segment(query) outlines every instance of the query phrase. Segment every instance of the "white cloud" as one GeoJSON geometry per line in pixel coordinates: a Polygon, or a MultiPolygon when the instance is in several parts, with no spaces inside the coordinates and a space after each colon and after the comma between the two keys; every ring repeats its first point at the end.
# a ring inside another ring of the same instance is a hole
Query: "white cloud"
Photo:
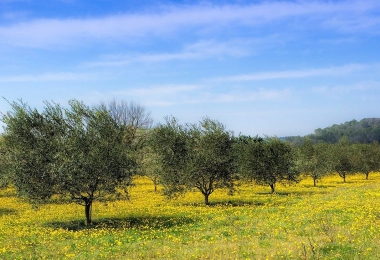
{"type": "Polygon", "coordinates": [[[93,67],[104,66],[108,67],[117,66],[124,66],[133,63],[147,63],[164,62],[176,60],[186,60],[205,59],[217,57],[218,58],[222,58],[227,56],[232,57],[242,57],[251,54],[249,47],[253,45],[264,45],[262,44],[275,41],[274,36],[260,40],[256,39],[238,39],[222,42],[217,42],[213,40],[202,40],[192,44],[186,45],[180,52],[164,53],[141,54],[119,55],[105,55],[98,61],[92,62],[88,62],[83,65],[86,67],[93,67]]]}
{"type": "Polygon", "coordinates": [[[253,26],[281,20],[288,18],[304,18],[304,24],[312,20],[318,24],[323,24],[340,30],[369,29],[377,28],[380,22],[375,14],[370,14],[379,8],[380,2],[374,0],[364,1],[351,1],[329,2],[320,1],[280,2],[264,2],[259,4],[239,5],[224,5],[220,6],[212,5],[180,6],[168,8],[158,13],[122,14],[99,18],[77,19],[36,19],[10,25],[4,25],[0,27],[0,36],[2,44],[6,44],[19,46],[44,48],[54,46],[63,46],[81,43],[86,43],[88,39],[102,41],[130,41],[143,36],[152,35],[159,37],[165,37],[167,33],[183,31],[194,27],[204,29],[208,27],[221,32],[227,26],[253,26]],[[340,17],[350,17],[349,21],[340,17]]]}
{"type": "Polygon", "coordinates": [[[238,103],[243,102],[258,101],[272,101],[285,100],[291,97],[293,91],[287,88],[281,89],[263,88],[253,89],[247,88],[243,88],[236,89],[232,88],[228,91],[222,92],[221,93],[215,90],[207,94],[203,93],[203,98],[201,97],[197,99],[197,102],[202,103],[207,103],[211,102],[220,103],[232,103],[236,102],[238,103]]]}
{"type": "Polygon", "coordinates": [[[190,97],[194,95],[203,86],[195,85],[164,85],[162,86],[157,86],[136,88],[121,90],[112,92],[111,95],[119,98],[126,97],[134,100],[138,100],[145,104],[149,106],[170,106],[175,105],[181,103],[187,103],[186,100],[190,97]]]}
{"type": "Polygon", "coordinates": [[[179,60],[188,60],[197,59],[201,56],[197,53],[185,52],[179,53],[166,53],[152,54],[130,55],[115,55],[103,57],[102,60],[93,62],[88,62],[83,65],[86,67],[111,67],[124,66],[129,64],[138,62],[139,63],[150,63],[166,61],[179,60]]]}
{"type": "Polygon", "coordinates": [[[194,104],[227,103],[231,103],[255,101],[272,101],[281,100],[283,101],[292,97],[293,90],[289,89],[269,89],[261,88],[257,89],[243,88],[231,88],[223,90],[219,89],[216,87],[208,87],[200,85],[167,85],[165,86],[157,86],[146,88],[137,88],[118,91],[111,93],[117,97],[126,97],[141,101],[143,103],[150,106],[171,106],[189,104],[194,104]]]}
{"type": "Polygon", "coordinates": [[[380,91],[380,81],[370,80],[366,81],[362,81],[347,85],[325,86],[319,86],[312,88],[312,92],[318,94],[329,95],[340,96],[346,94],[354,93],[358,94],[359,93],[363,93],[377,97],[378,95],[373,92],[376,91],[380,91]]]}
{"type": "MultiPolygon", "coordinates": [[[[195,85],[168,85],[164,86],[157,86],[149,88],[137,88],[130,90],[129,90],[124,93],[140,96],[165,96],[173,94],[177,94],[186,93],[192,92],[201,88],[201,86],[195,85]]],[[[117,92],[115,93],[121,94],[124,92],[117,92]]]]}
{"type": "Polygon", "coordinates": [[[69,73],[62,72],[58,72],[60,73],[50,73],[31,75],[26,75],[4,76],[0,76],[0,82],[4,82],[8,83],[15,82],[35,82],[56,81],[80,81],[95,80],[98,78],[95,75],[86,73],[75,73],[67,72],[69,73]]]}
{"type": "Polygon", "coordinates": [[[368,65],[358,64],[349,64],[344,66],[316,69],[295,70],[279,71],[267,72],[255,73],[239,75],[223,77],[216,78],[210,80],[213,81],[257,81],[279,79],[290,79],[311,77],[320,76],[333,76],[347,74],[358,71],[362,70],[368,67],[368,65]]]}
{"type": "Polygon", "coordinates": [[[328,27],[336,28],[341,31],[346,33],[355,32],[364,33],[379,34],[380,32],[379,28],[380,22],[380,18],[377,16],[353,15],[349,16],[343,15],[338,15],[331,18],[322,23],[324,25],[328,27]]]}

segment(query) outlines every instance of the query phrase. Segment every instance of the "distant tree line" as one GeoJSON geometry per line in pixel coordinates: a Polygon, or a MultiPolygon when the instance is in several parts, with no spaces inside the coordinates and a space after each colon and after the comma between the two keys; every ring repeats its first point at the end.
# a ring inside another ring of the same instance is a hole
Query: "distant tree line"
{"type": "Polygon", "coordinates": [[[303,137],[299,136],[294,136],[284,137],[283,139],[298,145],[302,143],[305,139],[308,139],[315,143],[320,142],[332,143],[336,143],[343,137],[347,137],[350,142],[355,143],[365,143],[369,144],[375,141],[380,142],[380,118],[366,118],[359,121],[353,120],[344,123],[339,125],[335,124],[329,127],[323,129],[319,128],[314,131],[314,134],[310,134],[303,137]]]}
{"type": "Polygon", "coordinates": [[[84,206],[85,222],[89,226],[92,222],[92,203],[96,200],[108,200],[126,198],[133,181],[133,176],[142,175],[152,179],[155,189],[159,185],[163,186],[163,194],[170,198],[195,190],[203,195],[205,205],[209,204],[209,197],[217,189],[224,189],[232,195],[238,183],[249,183],[268,186],[272,193],[276,192],[276,184],[294,184],[306,177],[312,177],[315,186],[327,174],[338,174],[345,183],[348,175],[360,172],[368,179],[370,173],[380,169],[380,147],[378,142],[366,143],[351,142],[347,136],[340,137],[336,143],[316,141],[310,137],[304,138],[298,145],[275,137],[253,137],[241,135],[236,137],[220,122],[206,117],[196,124],[181,124],[175,117],[165,117],[165,123],[154,126],[149,112],[138,103],[113,101],[93,107],[89,107],[73,99],[66,108],[58,104],[46,102],[43,110],[39,111],[22,102],[10,103],[12,110],[2,116],[1,120],[5,123],[4,132],[0,138],[0,187],[13,185],[19,196],[27,199],[36,204],[49,202],[51,198],[60,198],[64,201],[75,202],[84,206]]]}

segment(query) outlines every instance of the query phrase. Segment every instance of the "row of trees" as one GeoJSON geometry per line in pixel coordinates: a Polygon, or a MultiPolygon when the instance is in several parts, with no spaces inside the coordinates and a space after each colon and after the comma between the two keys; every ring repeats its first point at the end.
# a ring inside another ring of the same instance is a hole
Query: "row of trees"
{"type": "Polygon", "coordinates": [[[374,142],[370,144],[356,143],[350,143],[347,137],[343,137],[335,144],[330,144],[322,142],[314,143],[309,139],[305,140],[298,149],[298,167],[300,171],[313,178],[314,182],[314,186],[316,186],[317,181],[326,175],[335,172],[346,182],[347,175],[359,172],[365,174],[365,178],[368,179],[370,172],[379,171],[380,169],[380,147],[378,143],[374,142]]]}
{"type": "Polygon", "coordinates": [[[72,100],[66,109],[55,103],[46,103],[42,113],[21,102],[10,103],[12,110],[1,117],[6,126],[0,144],[0,158],[1,170],[0,185],[13,184],[19,195],[30,200],[34,203],[44,203],[54,196],[83,205],[85,210],[86,224],[92,224],[91,209],[94,200],[128,197],[128,191],[134,175],[145,175],[151,178],[156,186],[160,184],[168,197],[174,197],[194,189],[203,193],[205,204],[209,204],[209,197],[217,188],[226,188],[232,194],[235,189],[234,184],[238,181],[252,181],[260,185],[268,185],[273,193],[277,183],[295,183],[299,181],[302,173],[313,177],[315,186],[324,175],[336,172],[345,180],[347,175],[354,172],[364,172],[367,179],[369,172],[379,170],[380,149],[378,144],[350,144],[346,138],[341,139],[338,144],[314,143],[309,140],[304,141],[299,147],[276,138],[266,138],[243,136],[236,137],[219,122],[206,117],[197,124],[179,124],[178,120],[172,117],[167,117],[166,122],[151,129],[152,120],[145,108],[135,103],[119,102],[114,101],[91,108],[78,101],[72,100]]]}

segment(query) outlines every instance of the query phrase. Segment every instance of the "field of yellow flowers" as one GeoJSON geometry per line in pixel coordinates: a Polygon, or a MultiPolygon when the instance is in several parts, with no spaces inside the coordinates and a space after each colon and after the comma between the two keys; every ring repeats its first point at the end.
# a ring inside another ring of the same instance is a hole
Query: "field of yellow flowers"
{"type": "Polygon", "coordinates": [[[338,177],[327,177],[316,187],[312,187],[312,181],[307,179],[294,186],[277,186],[277,194],[269,194],[270,188],[247,184],[241,185],[235,195],[229,196],[223,191],[218,191],[210,196],[211,206],[204,206],[202,194],[195,191],[175,200],[168,201],[157,192],[149,179],[141,178],[135,180],[136,186],[132,188],[130,201],[96,202],[93,209],[94,226],[90,228],[83,227],[84,210],[82,206],[74,204],[48,204],[35,209],[30,205],[16,198],[12,190],[0,190],[0,259],[380,259],[380,173],[370,175],[370,180],[364,180],[365,176],[360,174],[349,177],[346,184],[338,177]]]}

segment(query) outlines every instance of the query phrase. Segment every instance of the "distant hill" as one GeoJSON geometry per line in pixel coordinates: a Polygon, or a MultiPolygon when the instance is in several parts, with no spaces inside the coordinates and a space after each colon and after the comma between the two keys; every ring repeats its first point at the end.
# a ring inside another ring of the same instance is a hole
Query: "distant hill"
{"type": "Polygon", "coordinates": [[[329,143],[336,143],[342,136],[347,136],[350,141],[356,143],[371,143],[374,141],[380,142],[380,118],[366,118],[359,121],[354,120],[346,122],[342,124],[335,124],[329,127],[323,128],[324,129],[319,128],[314,131],[314,134],[310,134],[303,137],[299,136],[294,136],[284,137],[283,139],[294,143],[299,144],[306,138],[310,138],[313,142],[323,141],[329,143]]]}

